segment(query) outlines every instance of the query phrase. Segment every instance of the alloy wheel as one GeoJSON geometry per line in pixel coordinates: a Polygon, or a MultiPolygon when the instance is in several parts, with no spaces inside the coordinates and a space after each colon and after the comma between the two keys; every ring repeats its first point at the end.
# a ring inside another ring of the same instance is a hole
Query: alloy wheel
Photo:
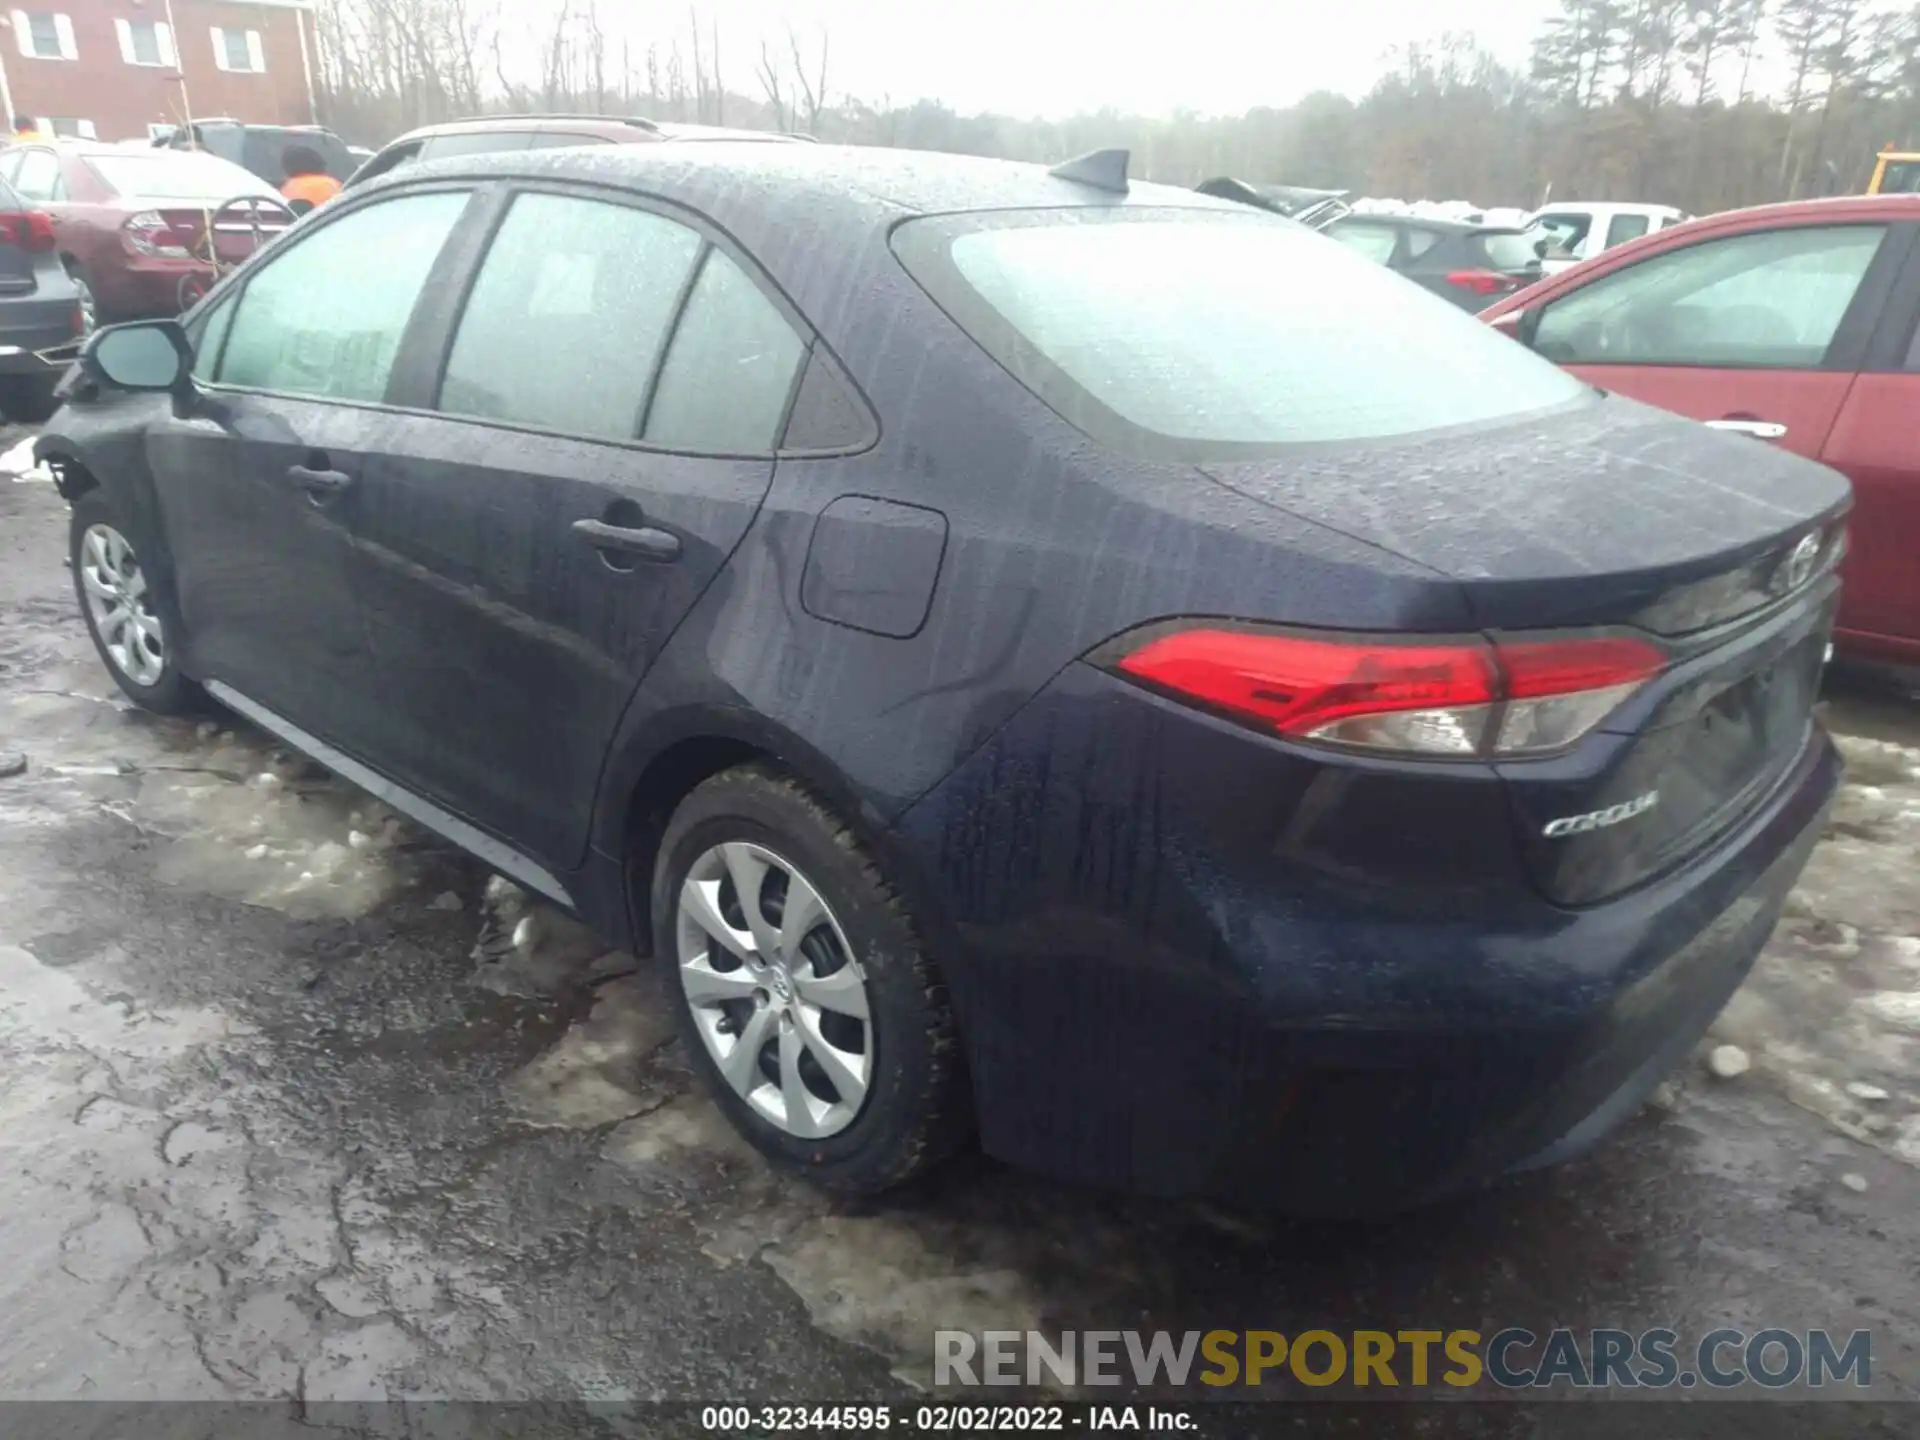
{"type": "Polygon", "coordinates": [[[865,979],[838,921],[816,887],[791,863],[756,843],[728,842],[709,848],[696,859],[680,891],[676,932],[678,971],[696,1027],[725,1082],[759,1115],[788,1135],[822,1139],[846,1128],[858,1115],[873,1075],[873,1036],[865,979]]]}
{"type": "Polygon", "coordinates": [[[102,646],[114,664],[138,686],[151,686],[159,682],[166,662],[161,622],[153,609],[148,584],[132,545],[111,525],[96,523],[83,532],[79,570],[92,622],[102,646]]]}

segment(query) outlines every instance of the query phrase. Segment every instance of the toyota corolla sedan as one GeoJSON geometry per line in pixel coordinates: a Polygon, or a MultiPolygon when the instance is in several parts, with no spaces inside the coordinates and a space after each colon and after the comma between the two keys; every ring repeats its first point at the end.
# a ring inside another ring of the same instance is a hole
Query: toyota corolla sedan
{"type": "Polygon", "coordinates": [[[1814,840],[1839,767],[1811,711],[1833,620],[1848,487],[1826,468],[1598,391],[1342,246],[1275,215],[1127,179],[1113,154],[1058,168],[872,149],[719,143],[512,154],[430,163],[366,185],[251,261],[184,319],[121,325],[94,338],[40,449],[69,502],[77,600],[114,680],[156,712],[225,705],[668,969],[687,1051],[733,1123],[777,1165],[848,1193],[896,1186],[964,1143],[1059,1176],[1165,1194],[1230,1194],[1301,1212],[1351,1214],[1401,1207],[1581,1150],[1634,1110],[1743,980],[1814,840]]]}

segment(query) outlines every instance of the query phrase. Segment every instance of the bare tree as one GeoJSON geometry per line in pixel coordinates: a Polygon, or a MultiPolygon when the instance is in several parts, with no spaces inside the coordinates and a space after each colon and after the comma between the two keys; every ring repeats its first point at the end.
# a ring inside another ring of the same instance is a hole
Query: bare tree
{"type": "Polygon", "coordinates": [[[763,91],[772,110],[774,129],[787,132],[793,128],[792,113],[783,94],[781,65],[771,55],[764,37],[761,41],[758,71],[763,91]]]}
{"type": "Polygon", "coordinates": [[[822,30],[818,66],[810,80],[803,60],[799,37],[790,24],[787,32],[795,82],[799,100],[805,107],[805,132],[817,136],[819,118],[827,99],[828,33],[822,30]]]}

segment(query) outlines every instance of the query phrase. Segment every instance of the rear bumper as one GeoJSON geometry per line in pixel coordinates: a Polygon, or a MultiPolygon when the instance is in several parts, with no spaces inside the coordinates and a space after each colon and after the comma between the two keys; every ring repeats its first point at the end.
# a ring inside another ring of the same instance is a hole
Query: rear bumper
{"type": "Polygon", "coordinates": [[[216,272],[199,260],[127,256],[111,270],[93,270],[89,275],[98,301],[113,319],[169,318],[180,313],[180,287],[183,276],[201,276],[211,283],[216,272]]]}
{"type": "Polygon", "coordinates": [[[65,364],[50,366],[38,358],[39,351],[69,344],[80,333],[75,298],[70,294],[61,299],[24,298],[0,301],[0,375],[42,374],[57,378],[65,364]]]}
{"type": "Polygon", "coordinates": [[[1304,1214],[1359,1215],[1400,1209],[1588,1146],[1619,1122],[1690,1048],[1749,970],[1812,846],[1839,777],[1838,756],[1817,728],[1771,795],[1707,852],[1657,881],[1585,910],[1554,907],[1524,886],[1507,825],[1449,808],[1495,786],[1370,788],[1365,772],[1301,784],[1288,748],[1179,709],[1083,667],[1073,667],[899,823],[951,919],[947,969],[973,1073],[984,1146],[1001,1158],[1068,1178],[1162,1194],[1223,1194],[1304,1214]],[[1394,833],[1431,833],[1458,823],[1460,855],[1443,885],[1392,880],[1394,833]],[[1350,828],[1372,829],[1383,862],[1368,875],[1342,869],[1350,828]]]}

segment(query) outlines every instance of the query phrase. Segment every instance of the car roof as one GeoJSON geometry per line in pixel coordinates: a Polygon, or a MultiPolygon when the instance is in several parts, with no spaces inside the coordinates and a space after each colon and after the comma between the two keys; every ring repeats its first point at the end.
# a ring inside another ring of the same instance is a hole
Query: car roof
{"type": "Polygon", "coordinates": [[[1039,164],[928,151],[824,144],[770,145],[747,141],[715,140],[695,146],[609,146],[487,153],[434,160],[374,180],[379,188],[429,177],[520,175],[582,181],[627,188],[687,204],[727,228],[751,228],[754,217],[780,211],[806,211],[823,220],[870,225],[909,215],[979,210],[1092,206],[1151,205],[1245,215],[1250,208],[1180,187],[1135,181],[1125,194],[1058,177],[1039,164]]]}
{"type": "Polygon", "coordinates": [[[1228,215],[1252,224],[1293,224],[1269,212],[1171,185],[1133,183],[1125,194],[1054,176],[1042,165],[970,156],[879,147],[717,141],[712,143],[617,145],[500,152],[449,157],[406,166],[353,189],[366,197],[424,182],[516,178],[564,181],[628,191],[686,207],[717,225],[767,269],[800,308],[834,340],[832,318],[847,311],[848,286],[896,221],[918,215],[997,210],[1152,207],[1228,215]]]}
{"type": "MultiPolygon", "coordinates": [[[[1920,220],[1920,193],[1840,196],[1782,202],[1715,213],[1655,232],[1664,243],[1671,243],[1672,238],[1724,231],[1736,231],[1783,220],[1815,219],[1848,220],[1883,218],[1890,220],[1920,220]]],[[[1656,236],[1647,236],[1628,243],[1639,247],[1656,236]]]]}
{"type": "Polygon", "coordinates": [[[505,115],[488,115],[418,127],[394,139],[389,145],[421,141],[441,136],[525,131],[534,125],[551,132],[593,135],[621,141],[737,139],[763,141],[790,141],[809,138],[773,132],[674,122],[657,122],[646,118],[574,113],[529,113],[505,115]]]}

